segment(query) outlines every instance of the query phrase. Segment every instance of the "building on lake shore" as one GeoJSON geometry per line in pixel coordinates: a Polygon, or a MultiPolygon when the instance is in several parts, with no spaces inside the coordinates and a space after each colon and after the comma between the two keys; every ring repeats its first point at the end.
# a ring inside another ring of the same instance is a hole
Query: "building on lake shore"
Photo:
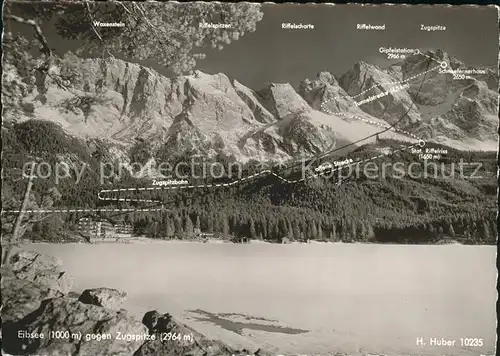
{"type": "Polygon", "coordinates": [[[87,236],[91,239],[113,239],[127,235],[131,236],[133,232],[133,225],[119,223],[115,224],[108,220],[97,216],[86,216],[78,219],[78,231],[82,234],[87,236]]]}

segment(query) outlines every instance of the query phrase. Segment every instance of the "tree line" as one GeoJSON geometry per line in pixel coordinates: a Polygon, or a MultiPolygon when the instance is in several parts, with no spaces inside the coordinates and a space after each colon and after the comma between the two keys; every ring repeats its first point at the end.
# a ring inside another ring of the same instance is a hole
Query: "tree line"
{"type": "MultiPolygon", "coordinates": [[[[137,191],[116,193],[119,197],[159,200],[169,211],[107,214],[100,214],[113,221],[134,224],[135,233],[158,238],[189,238],[199,231],[239,240],[251,238],[279,242],[285,239],[301,241],[312,240],[414,243],[434,242],[447,237],[470,243],[491,243],[496,241],[496,182],[494,178],[479,181],[430,178],[415,179],[403,178],[368,179],[362,175],[339,182],[336,177],[319,177],[295,184],[287,184],[268,175],[242,185],[209,189],[137,191]]],[[[111,185],[100,185],[98,160],[108,155],[106,146],[98,142],[83,142],[67,136],[53,123],[27,121],[23,123],[2,127],[2,137],[7,155],[3,161],[2,202],[5,209],[18,209],[26,180],[15,178],[23,164],[34,156],[56,162],[62,152],[89,165],[88,173],[77,185],[71,178],[56,185],[60,196],[53,204],[53,208],[144,208],[142,203],[97,201],[98,190],[109,188],[142,187],[150,185],[151,181],[125,177],[111,185]]],[[[55,215],[32,227],[41,236],[62,236],[49,225],[54,225],[58,231],[73,230],[82,214],[55,215]]],[[[45,193],[56,186],[52,179],[35,180],[32,194],[33,206],[42,206],[45,193]]],[[[367,145],[351,153],[351,157],[373,156],[375,147],[367,145]]],[[[243,176],[255,172],[255,161],[244,167],[243,176]]],[[[490,161],[490,153],[475,153],[475,159],[490,161]]],[[[292,176],[300,171],[290,170],[276,173],[292,176]]],[[[492,168],[485,164],[481,175],[487,176],[492,168]]],[[[232,160],[224,156],[221,161],[229,165],[232,160]]],[[[416,159],[412,155],[400,157],[409,161],[416,159]]],[[[385,145],[398,144],[387,141],[377,143],[385,145]]]]}

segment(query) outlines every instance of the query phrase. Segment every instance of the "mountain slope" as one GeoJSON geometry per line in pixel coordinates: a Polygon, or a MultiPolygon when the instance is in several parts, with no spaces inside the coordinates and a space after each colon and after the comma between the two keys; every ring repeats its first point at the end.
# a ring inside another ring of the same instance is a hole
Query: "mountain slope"
{"type": "MultiPolygon", "coordinates": [[[[139,139],[149,143],[152,159],[190,155],[213,157],[222,154],[243,162],[253,159],[285,161],[301,156],[311,156],[326,150],[357,141],[381,131],[381,126],[398,123],[397,128],[409,131],[426,140],[464,148],[495,149],[497,144],[495,133],[498,122],[497,114],[498,108],[494,74],[491,70],[463,79],[453,79],[454,75],[435,67],[442,61],[451,70],[468,69],[464,63],[440,50],[407,57],[401,62],[384,69],[362,62],[356,64],[339,79],[324,71],[313,80],[304,80],[297,91],[288,83],[272,83],[262,90],[255,91],[221,73],[212,75],[197,71],[191,75],[168,78],[146,67],[116,59],[82,59],[70,54],[57,62],[46,76],[23,76],[13,63],[6,63],[3,84],[4,102],[9,109],[3,114],[7,121],[45,120],[57,123],[68,133],[85,140],[98,139],[114,144],[118,157],[125,157],[139,139]],[[429,55],[436,59],[429,62],[429,55]]],[[[406,136],[391,132],[382,136],[414,142],[406,136]]],[[[366,139],[351,148],[371,142],[366,139]]]]}
{"type": "MultiPolygon", "coordinates": [[[[421,114],[422,120],[414,129],[422,132],[427,130],[427,138],[437,142],[446,142],[456,147],[484,149],[495,149],[497,145],[498,109],[498,78],[495,80],[490,69],[486,68],[471,68],[461,61],[440,50],[426,53],[447,66],[442,69],[430,73],[421,89],[417,83],[412,83],[408,91],[412,93],[415,98],[416,104],[421,114]]],[[[402,67],[403,77],[409,77],[415,72],[414,68],[422,66],[423,60],[422,56],[416,56],[406,60],[402,67]]]]}
{"type": "Polygon", "coordinates": [[[417,108],[412,104],[413,100],[409,93],[404,88],[400,88],[399,78],[389,74],[378,67],[364,62],[359,62],[353,66],[350,70],[339,78],[339,84],[351,97],[356,96],[355,100],[360,109],[369,114],[385,121],[391,124],[395,123],[402,116],[404,116],[403,125],[411,124],[420,121],[420,114],[417,108]],[[380,95],[380,99],[375,97],[380,95]]]}
{"type": "Polygon", "coordinates": [[[348,71],[337,79],[328,72],[320,73],[315,80],[304,80],[301,84],[299,92],[312,107],[324,109],[330,113],[345,112],[374,121],[379,120],[391,124],[398,123],[397,127],[411,132],[429,142],[438,142],[462,149],[496,150],[497,146],[496,132],[498,125],[498,73],[489,68],[471,68],[458,59],[440,50],[436,50],[409,56],[400,62],[386,68],[382,68],[363,62],[357,63],[348,71]]]}

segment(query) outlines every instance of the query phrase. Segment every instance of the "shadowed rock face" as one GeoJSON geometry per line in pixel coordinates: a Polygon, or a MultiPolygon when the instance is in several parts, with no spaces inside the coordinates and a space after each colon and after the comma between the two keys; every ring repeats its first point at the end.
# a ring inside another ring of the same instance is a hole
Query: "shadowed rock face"
{"type": "Polygon", "coordinates": [[[96,288],[94,289],[89,289],[85,290],[79,298],[79,301],[86,304],[90,304],[104,307],[113,310],[117,311],[121,309],[121,305],[124,301],[126,297],[126,293],[115,289],[107,288],[96,288]]]}
{"type": "Polygon", "coordinates": [[[156,355],[190,355],[194,356],[211,355],[221,355],[232,354],[232,350],[222,343],[209,341],[200,334],[188,327],[173,320],[169,314],[162,315],[155,311],[150,311],[145,314],[143,321],[150,333],[156,336],[155,340],[145,342],[135,354],[134,356],[156,355]],[[187,336],[185,340],[183,336],[187,336]],[[180,340],[176,339],[180,336],[180,340]]]}
{"type": "Polygon", "coordinates": [[[270,112],[279,120],[280,120],[292,114],[301,113],[306,112],[306,113],[310,112],[310,107],[300,95],[295,90],[289,83],[283,84],[272,83],[266,88],[259,91],[259,94],[268,110],[270,112]]]}

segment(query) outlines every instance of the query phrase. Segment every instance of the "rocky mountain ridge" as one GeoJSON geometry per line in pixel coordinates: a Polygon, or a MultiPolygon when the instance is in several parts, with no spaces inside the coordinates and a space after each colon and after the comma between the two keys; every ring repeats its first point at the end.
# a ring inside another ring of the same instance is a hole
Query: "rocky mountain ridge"
{"type": "MultiPolygon", "coordinates": [[[[275,160],[281,161],[302,156],[311,156],[338,145],[358,140],[381,130],[373,125],[335,113],[345,113],[383,124],[393,124],[403,117],[398,127],[417,133],[425,139],[463,148],[494,149],[498,106],[493,73],[455,81],[450,74],[442,74],[436,69],[423,76],[419,74],[438,65],[437,60],[430,63],[425,55],[415,55],[385,69],[362,62],[357,63],[346,73],[338,78],[327,72],[320,73],[316,79],[303,81],[297,91],[288,83],[275,83],[257,92],[221,73],[212,75],[197,71],[190,75],[168,78],[146,67],[116,59],[83,59],[69,54],[51,69],[51,74],[44,77],[23,77],[13,64],[6,64],[3,84],[4,100],[17,110],[6,111],[5,120],[21,121],[33,118],[56,122],[72,135],[87,140],[96,138],[109,142],[117,148],[122,160],[139,139],[150,144],[151,159],[162,159],[196,154],[211,157],[221,154],[243,161],[254,159],[261,161],[275,160]],[[394,89],[397,84],[406,82],[406,87],[394,89]],[[415,75],[415,80],[407,80],[415,75]]],[[[427,54],[455,69],[466,65],[441,51],[427,54]]],[[[408,141],[408,137],[392,134],[394,138],[408,141]]]]}
{"type": "Polygon", "coordinates": [[[356,63],[351,69],[337,79],[329,73],[320,73],[314,82],[304,81],[301,93],[311,105],[318,107],[318,103],[332,97],[337,97],[329,106],[339,111],[355,104],[361,111],[388,123],[393,124],[402,118],[397,127],[404,127],[427,141],[443,143],[460,149],[496,149],[496,129],[498,125],[498,73],[489,68],[471,68],[458,59],[440,50],[410,56],[400,62],[385,68],[363,62],[356,63]],[[312,96],[313,91],[324,91],[312,96]],[[325,97],[325,92],[334,93],[325,97]]]}

